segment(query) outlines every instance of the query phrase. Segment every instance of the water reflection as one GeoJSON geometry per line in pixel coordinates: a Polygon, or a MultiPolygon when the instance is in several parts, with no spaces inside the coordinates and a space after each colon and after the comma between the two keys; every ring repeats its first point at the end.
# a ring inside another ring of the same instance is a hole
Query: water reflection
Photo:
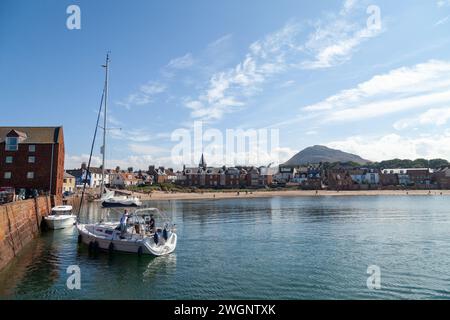
{"type": "Polygon", "coordinates": [[[73,232],[73,227],[61,230],[56,230],[52,232],[46,232],[39,238],[35,239],[23,249],[19,256],[15,258],[12,262],[0,275],[0,297],[7,297],[13,295],[17,295],[26,294],[33,291],[37,285],[40,291],[45,291],[52,287],[58,280],[61,276],[61,260],[65,259],[64,248],[61,244],[64,240],[71,236],[73,232]]]}
{"type": "Polygon", "coordinates": [[[146,269],[143,273],[143,277],[144,281],[154,278],[161,274],[167,274],[175,271],[177,258],[176,253],[170,255],[158,257],[154,257],[148,264],[146,269]]]}

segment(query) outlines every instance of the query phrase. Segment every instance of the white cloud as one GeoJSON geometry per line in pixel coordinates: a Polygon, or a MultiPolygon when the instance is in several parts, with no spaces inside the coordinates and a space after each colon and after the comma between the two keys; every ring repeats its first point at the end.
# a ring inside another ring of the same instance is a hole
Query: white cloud
{"type": "Polygon", "coordinates": [[[450,21],[450,15],[448,16],[447,16],[444,18],[436,22],[434,26],[437,27],[435,26],[439,26],[445,24],[450,21]]]}
{"type": "MultiPolygon", "coordinates": [[[[72,155],[66,154],[65,159],[65,168],[67,169],[71,169],[80,168],[83,162],[88,163],[89,159],[89,155],[88,154],[76,155],[72,155]]],[[[102,161],[102,160],[100,156],[93,156],[91,160],[91,166],[93,167],[97,167],[101,165],[102,161]]]]}
{"type": "Polygon", "coordinates": [[[448,6],[450,6],[450,0],[438,0],[437,2],[437,6],[440,8],[448,6]]]}
{"type": "Polygon", "coordinates": [[[139,90],[127,96],[128,97],[121,101],[117,101],[116,104],[124,107],[127,109],[131,109],[132,106],[140,106],[149,104],[153,102],[155,97],[156,96],[166,91],[166,86],[163,84],[158,82],[152,81],[140,86],[139,90]]]}
{"type": "Polygon", "coordinates": [[[304,107],[303,111],[318,112],[325,121],[352,121],[376,117],[416,108],[433,107],[444,104],[450,103],[450,62],[432,60],[409,68],[405,67],[393,70],[386,74],[375,76],[368,81],[360,84],[353,89],[345,90],[318,103],[304,107]]]}
{"type": "Polygon", "coordinates": [[[298,26],[293,24],[287,24],[284,28],[267,36],[262,40],[252,44],[244,60],[233,68],[220,72],[216,73],[211,77],[207,88],[199,96],[196,100],[188,99],[185,104],[188,108],[193,109],[191,116],[194,118],[199,118],[203,120],[211,120],[220,119],[224,113],[230,112],[244,105],[243,99],[252,95],[258,91],[258,86],[266,81],[268,77],[280,72],[285,68],[284,53],[284,49],[292,43],[292,39],[299,31],[298,26]]]}
{"type": "MultiPolygon", "coordinates": [[[[296,68],[306,68],[310,69],[330,67],[348,60],[353,52],[364,40],[375,36],[380,32],[366,26],[362,27],[357,24],[351,22],[350,12],[355,8],[357,1],[353,0],[346,0],[338,15],[330,16],[325,20],[319,20],[315,25],[315,29],[310,35],[306,44],[301,44],[299,37],[304,28],[298,23],[288,23],[282,28],[251,44],[243,60],[234,67],[214,74],[211,78],[207,86],[196,99],[187,99],[186,107],[192,109],[191,117],[203,120],[218,120],[226,113],[242,109],[248,98],[261,91],[262,86],[275,76],[296,68]],[[313,60],[303,61],[305,53],[315,56],[313,60]]],[[[365,19],[361,20],[365,23],[365,19]]]]}
{"type": "Polygon", "coordinates": [[[397,158],[407,159],[428,158],[439,158],[450,159],[450,131],[448,130],[442,134],[436,135],[425,135],[417,137],[407,137],[396,134],[389,134],[381,136],[368,137],[362,136],[353,136],[339,141],[335,141],[325,144],[329,147],[360,155],[363,158],[374,161],[379,161],[397,158]]]}
{"type": "Polygon", "coordinates": [[[231,34],[227,34],[221,37],[208,44],[208,50],[214,49],[212,50],[214,50],[217,48],[223,48],[223,45],[229,42],[232,37],[232,35],[231,34]]]}
{"type": "Polygon", "coordinates": [[[150,82],[146,84],[145,84],[140,87],[140,91],[144,94],[151,96],[154,95],[164,92],[166,90],[166,86],[160,83],[156,82],[150,82]]]}
{"type": "Polygon", "coordinates": [[[286,88],[291,87],[296,84],[296,81],[292,80],[288,80],[284,82],[279,85],[280,88],[286,88]]]}
{"type": "MultiPolygon", "coordinates": [[[[130,155],[120,159],[107,159],[106,164],[106,168],[114,169],[117,165],[123,169],[125,169],[132,166],[134,170],[144,170],[148,169],[148,166],[153,164],[156,165],[170,166],[175,168],[179,168],[176,164],[172,162],[172,157],[168,156],[139,155],[130,155]]],[[[89,159],[89,155],[84,154],[82,155],[72,155],[66,154],[65,161],[65,168],[68,169],[80,168],[82,161],[87,163],[89,159]]],[[[100,166],[102,162],[101,157],[97,156],[92,156],[91,166],[98,167],[100,166]]]]}
{"type": "Polygon", "coordinates": [[[160,134],[155,134],[150,132],[146,129],[137,128],[129,129],[125,128],[123,129],[111,130],[107,133],[112,139],[121,140],[131,142],[147,142],[153,140],[157,138],[162,138],[158,135],[160,134]]]}
{"type": "MultiPolygon", "coordinates": [[[[309,35],[308,40],[300,49],[313,56],[312,60],[305,61],[300,64],[301,67],[307,69],[317,69],[328,68],[340,64],[349,60],[354,52],[364,41],[377,36],[382,32],[382,25],[381,20],[376,23],[362,25],[352,21],[350,15],[359,2],[355,0],[346,0],[339,14],[325,20],[318,20],[315,24],[316,31],[309,35]]],[[[364,18],[360,20],[366,22],[364,18]]]]}
{"type": "Polygon", "coordinates": [[[166,151],[165,149],[160,147],[148,145],[146,144],[139,144],[133,143],[128,145],[129,150],[134,153],[136,154],[143,155],[153,155],[162,153],[166,151]]]}
{"type": "Polygon", "coordinates": [[[343,8],[341,10],[341,15],[345,14],[351,11],[356,5],[358,1],[359,0],[345,0],[343,6],[343,8]]]}
{"type": "Polygon", "coordinates": [[[168,64],[167,67],[175,69],[186,69],[190,67],[194,64],[194,59],[191,53],[188,53],[183,56],[176,58],[172,59],[168,64]]]}
{"type": "Polygon", "coordinates": [[[435,126],[442,126],[446,124],[450,119],[450,107],[445,108],[439,108],[431,109],[417,116],[399,120],[394,124],[394,128],[398,130],[402,130],[419,126],[424,126],[428,125],[435,126]]]}
{"type": "Polygon", "coordinates": [[[304,133],[309,136],[317,135],[320,133],[316,130],[310,130],[304,133]]]}
{"type": "Polygon", "coordinates": [[[348,61],[356,48],[364,41],[372,37],[376,36],[379,32],[373,32],[367,29],[357,31],[352,35],[348,35],[335,33],[329,44],[325,44],[322,42],[316,45],[316,38],[305,46],[307,50],[315,51],[315,60],[303,62],[301,66],[306,69],[316,69],[327,68],[348,61]]]}

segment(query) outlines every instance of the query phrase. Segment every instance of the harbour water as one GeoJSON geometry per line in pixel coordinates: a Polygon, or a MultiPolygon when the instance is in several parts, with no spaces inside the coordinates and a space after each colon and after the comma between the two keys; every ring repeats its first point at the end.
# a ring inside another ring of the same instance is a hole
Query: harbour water
{"type": "MultiPolygon", "coordinates": [[[[46,232],[27,247],[9,267],[0,273],[0,299],[419,299],[450,299],[450,198],[440,196],[402,197],[324,197],[245,199],[198,201],[156,201],[145,205],[158,207],[172,218],[177,225],[178,245],[175,253],[165,257],[138,257],[133,255],[101,253],[95,256],[89,255],[87,247],[77,244],[76,228],[46,232]],[[69,290],[66,285],[67,269],[71,265],[79,265],[81,272],[81,290],[69,290]],[[367,268],[374,265],[381,269],[381,290],[370,290],[367,286],[367,268]]],[[[81,221],[96,221],[101,218],[118,219],[121,212],[99,208],[98,203],[91,203],[81,215],[81,221]]]]}

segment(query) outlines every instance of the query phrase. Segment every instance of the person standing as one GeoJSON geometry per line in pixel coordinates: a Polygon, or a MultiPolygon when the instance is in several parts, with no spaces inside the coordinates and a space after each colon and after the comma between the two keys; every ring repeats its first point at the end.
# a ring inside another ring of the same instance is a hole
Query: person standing
{"type": "Polygon", "coordinates": [[[121,234],[122,236],[126,231],[127,221],[129,216],[128,214],[128,210],[127,212],[126,208],[120,220],[120,224],[121,234]]]}
{"type": "Polygon", "coordinates": [[[153,232],[155,228],[155,222],[153,214],[152,215],[151,213],[150,218],[149,224],[150,232],[153,232]]]}

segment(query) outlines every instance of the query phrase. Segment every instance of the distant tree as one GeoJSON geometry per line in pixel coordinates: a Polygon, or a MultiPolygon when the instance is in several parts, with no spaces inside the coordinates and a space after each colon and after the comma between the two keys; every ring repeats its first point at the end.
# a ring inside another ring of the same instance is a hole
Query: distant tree
{"type": "Polygon", "coordinates": [[[430,160],[430,167],[434,169],[440,168],[443,167],[449,166],[450,164],[447,160],[443,159],[434,159],[430,160]]]}
{"type": "Polygon", "coordinates": [[[372,163],[370,166],[371,168],[386,169],[414,168],[426,168],[431,167],[429,168],[436,169],[442,167],[449,166],[450,164],[447,160],[443,159],[433,159],[429,160],[425,159],[418,159],[414,160],[404,159],[393,159],[391,160],[385,160],[380,162],[372,163]]]}
{"type": "Polygon", "coordinates": [[[133,173],[134,169],[133,171],[133,167],[128,167],[127,171],[128,169],[128,173],[133,173]]]}
{"type": "Polygon", "coordinates": [[[391,159],[393,160],[388,160],[382,161],[378,163],[378,168],[381,169],[385,169],[389,168],[390,169],[409,168],[413,167],[413,162],[414,161],[405,159],[406,160],[398,159],[391,159]]]}
{"type": "Polygon", "coordinates": [[[116,166],[115,171],[117,173],[121,172],[120,171],[120,166],[116,166]]]}
{"type": "Polygon", "coordinates": [[[427,168],[429,164],[429,161],[425,159],[417,159],[412,162],[412,167],[415,168],[427,168]]]}

